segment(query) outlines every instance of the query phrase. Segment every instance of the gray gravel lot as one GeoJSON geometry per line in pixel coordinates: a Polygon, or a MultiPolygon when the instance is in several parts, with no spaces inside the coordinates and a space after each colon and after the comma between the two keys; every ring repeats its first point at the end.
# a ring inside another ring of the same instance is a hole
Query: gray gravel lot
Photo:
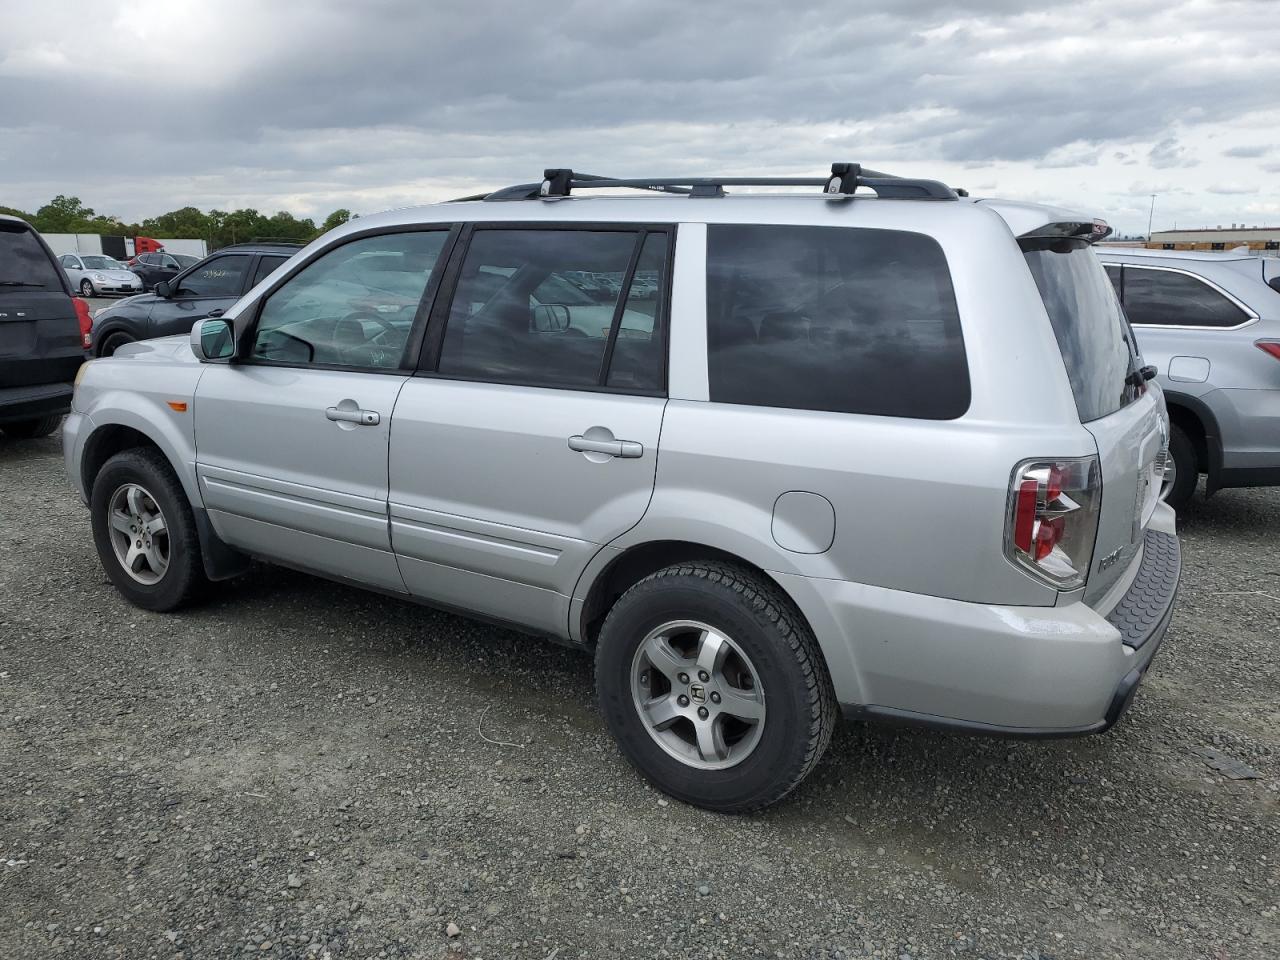
{"type": "Polygon", "coordinates": [[[126,605],[108,584],[91,545],[86,512],[64,482],[58,438],[0,447],[0,957],[565,957],[751,957],[1273,958],[1280,954],[1280,558],[1280,491],[1226,491],[1182,518],[1185,576],[1173,627],[1131,714],[1111,734],[1076,741],[1006,742],[845,723],[816,774],[786,803],[762,815],[730,819],[669,802],[640,782],[616,751],[594,706],[589,658],[512,633],[264,565],[182,615],[152,615],[126,605]],[[1207,765],[1204,748],[1252,767],[1261,779],[1232,780],[1207,765]]]}

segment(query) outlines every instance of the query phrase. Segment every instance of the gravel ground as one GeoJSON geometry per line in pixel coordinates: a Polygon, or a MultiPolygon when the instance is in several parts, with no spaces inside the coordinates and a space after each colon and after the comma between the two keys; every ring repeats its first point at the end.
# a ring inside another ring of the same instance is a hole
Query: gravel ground
{"type": "Polygon", "coordinates": [[[182,615],[152,615],[126,605],[107,583],[92,548],[85,511],[65,484],[57,438],[0,448],[0,957],[449,957],[488,958],[669,957],[1251,958],[1280,956],[1280,670],[1275,653],[1280,630],[1280,491],[1226,491],[1182,519],[1185,567],[1181,598],[1168,638],[1130,715],[1110,734],[1076,741],[1004,742],[844,723],[822,765],[789,801],[759,816],[728,818],[669,802],[643,784],[617,753],[594,706],[589,658],[512,633],[264,565],[182,615]],[[1252,768],[1260,779],[1232,780],[1208,766],[1205,748],[1252,768]]]}

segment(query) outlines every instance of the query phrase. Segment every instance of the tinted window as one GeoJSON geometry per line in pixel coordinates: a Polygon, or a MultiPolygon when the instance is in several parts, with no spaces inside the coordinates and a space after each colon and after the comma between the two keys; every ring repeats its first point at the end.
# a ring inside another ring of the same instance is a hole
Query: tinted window
{"type": "Polygon", "coordinates": [[[949,272],[941,248],[930,237],[908,232],[832,227],[711,225],[708,231],[708,349],[710,400],[721,402],[929,419],[960,417],[969,406],[970,390],[964,345],[949,272]]]}
{"type": "Polygon", "coordinates": [[[186,268],[198,262],[198,258],[184,255],[174,255],[168,259],[173,262],[180,268],[186,268]]]}
{"type": "Polygon", "coordinates": [[[1135,324],[1231,327],[1245,322],[1249,317],[1227,298],[1197,278],[1176,272],[1125,266],[1124,271],[1124,310],[1130,322],[1135,324]]]}
{"type": "Polygon", "coordinates": [[[181,280],[179,295],[189,297],[238,297],[243,287],[245,274],[249,267],[250,257],[243,255],[229,255],[209,259],[195,268],[181,280]]]}
{"type": "Polygon", "coordinates": [[[318,257],[272,293],[263,304],[255,331],[252,355],[256,360],[297,364],[337,365],[371,369],[398,369],[403,365],[405,349],[418,309],[448,235],[445,230],[372,236],[346,243],[318,257]]]}
{"type": "MultiPolygon", "coordinates": [[[[450,310],[438,369],[441,374],[499,382],[562,387],[587,387],[601,384],[607,345],[617,317],[621,326],[653,344],[653,312],[646,313],[638,297],[630,297],[618,317],[623,288],[640,233],[575,230],[476,230],[468,250],[450,310]]],[[[632,386],[652,373],[618,373],[617,385],[632,386]]]]}
{"type": "Polygon", "coordinates": [[[1069,378],[1082,423],[1110,415],[1138,397],[1137,388],[1128,377],[1135,367],[1136,345],[1132,345],[1116,292],[1092,249],[1083,241],[1066,240],[1060,241],[1028,241],[1023,243],[1024,256],[1044,302],[1069,378]]]}
{"type": "Polygon", "coordinates": [[[123,264],[110,257],[94,255],[81,257],[84,269],[95,270],[119,270],[126,269],[123,264]]]}
{"type": "Polygon", "coordinates": [[[271,257],[263,256],[260,259],[250,286],[255,286],[286,261],[287,257],[271,257]]]}
{"type": "Polygon", "coordinates": [[[665,353],[663,337],[664,325],[659,321],[665,306],[663,289],[669,240],[665,234],[647,234],[629,289],[627,301],[616,336],[607,379],[607,386],[643,392],[662,390],[665,384],[665,353]]]}
{"type": "Polygon", "coordinates": [[[54,262],[35,236],[23,225],[14,230],[14,225],[0,222],[0,292],[18,289],[23,286],[34,287],[47,287],[62,291],[63,280],[54,262]]]}

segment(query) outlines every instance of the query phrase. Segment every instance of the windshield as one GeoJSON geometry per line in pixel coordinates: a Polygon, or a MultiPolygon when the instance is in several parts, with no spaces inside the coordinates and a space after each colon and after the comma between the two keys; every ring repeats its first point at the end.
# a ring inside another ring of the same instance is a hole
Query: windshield
{"type": "Polygon", "coordinates": [[[191,256],[173,254],[172,256],[177,262],[181,268],[185,268],[197,263],[199,258],[191,256]]]}
{"type": "Polygon", "coordinates": [[[81,259],[86,269],[101,270],[127,270],[126,266],[120,262],[112,258],[104,256],[82,256],[81,259]]]}
{"type": "Polygon", "coordinates": [[[1139,389],[1131,375],[1136,369],[1138,352],[1113,287],[1102,266],[1086,242],[1078,240],[1028,240],[1021,243],[1024,255],[1045,304],[1070,381],[1082,423],[1103,418],[1125,407],[1139,397],[1139,389]]]}

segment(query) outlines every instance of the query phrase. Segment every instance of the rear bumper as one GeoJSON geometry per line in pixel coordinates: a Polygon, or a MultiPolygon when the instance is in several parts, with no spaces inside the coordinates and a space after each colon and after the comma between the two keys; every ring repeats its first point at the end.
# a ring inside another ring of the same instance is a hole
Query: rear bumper
{"type": "Polygon", "coordinates": [[[0,423],[33,419],[63,414],[70,411],[73,387],[69,382],[5,388],[0,388],[0,423]]]}
{"type": "Polygon", "coordinates": [[[904,593],[839,581],[812,581],[834,629],[818,633],[829,663],[849,665],[849,671],[833,668],[837,696],[846,714],[982,734],[1016,737],[1070,737],[1104,731],[1116,723],[1130,705],[1171,620],[1180,567],[1180,553],[1166,507],[1144,543],[1142,560],[1111,611],[1100,612],[1079,601],[1056,607],[1014,607],[978,604],[904,593]]]}

